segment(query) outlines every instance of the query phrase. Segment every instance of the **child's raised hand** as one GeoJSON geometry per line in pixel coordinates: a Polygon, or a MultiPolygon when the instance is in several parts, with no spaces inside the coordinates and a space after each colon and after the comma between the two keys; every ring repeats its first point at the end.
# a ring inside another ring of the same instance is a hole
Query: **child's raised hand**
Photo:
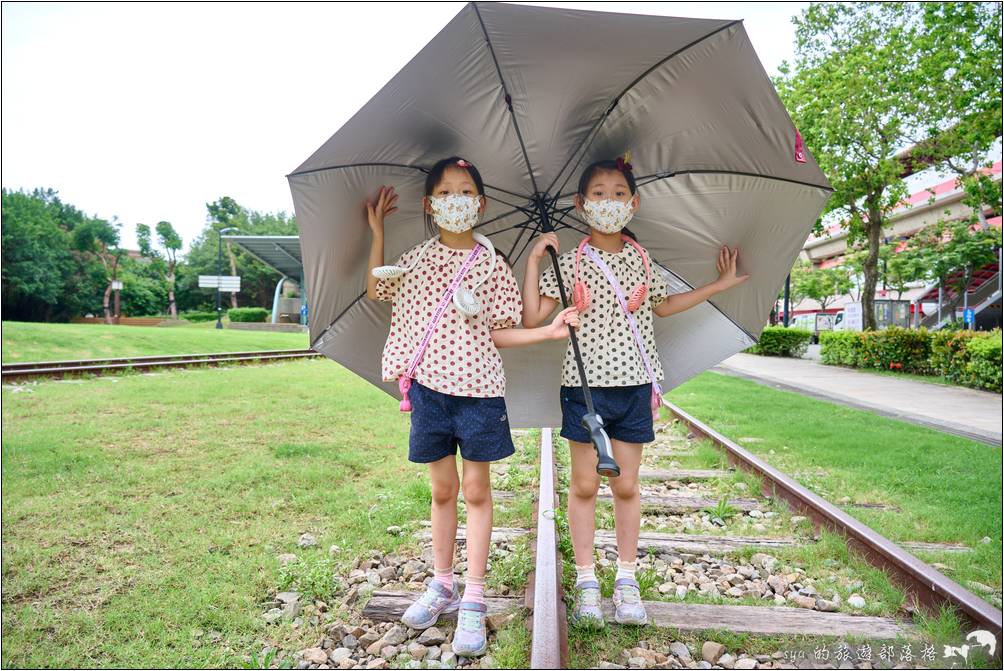
{"type": "Polygon", "coordinates": [[[749,279],[750,275],[746,274],[737,276],[737,262],[739,250],[737,248],[730,250],[728,246],[723,246],[719,254],[717,261],[717,269],[719,274],[718,283],[723,291],[724,290],[740,284],[749,279]]]}
{"type": "Polygon", "coordinates": [[[553,321],[546,328],[550,339],[559,340],[565,339],[569,337],[569,328],[579,328],[580,321],[577,309],[573,306],[561,310],[553,321]]]}
{"type": "Polygon", "coordinates": [[[552,232],[542,234],[532,248],[530,255],[530,259],[539,263],[547,253],[547,247],[550,246],[557,252],[559,251],[559,243],[557,235],[552,232]]]}
{"type": "Polygon", "coordinates": [[[381,186],[375,202],[367,201],[367,205],[368,223],[374,235],[382,235],[384,228],[384,218],[397,210],[396,203],[398,196],[394,191],[393,187],[389,187],[381,186]]]}

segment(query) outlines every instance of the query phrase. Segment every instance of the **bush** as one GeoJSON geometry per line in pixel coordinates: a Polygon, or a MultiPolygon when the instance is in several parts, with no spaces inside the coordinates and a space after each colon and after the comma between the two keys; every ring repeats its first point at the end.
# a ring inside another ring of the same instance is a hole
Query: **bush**
{"type": "Polygon", "coordinates": [[[930,372],[930,333],[925,329],[914,330],[897,327],[890,327],[880,331],[855,332],[851,331],[833,332],[825,332],[820,335],[821,357],[824,363],[829,364],[902,371],[923,374],[930,372]]]}
{"type": "Polygon", "coordinates": [[[214,311],[189,311],[179,314],[179,318],[192,322],[203,322],[215,320],[218,314],[214,311]]]}
{"type": "Polygon", "coordinates": [[[922,374],[938,374],[957,384],[1001,392],[1001,332],[947,331],[930,332],[924,329],[914,330],[891,327],[881,331],[851,332],[824,332],[820,336],[822,362],[826,364],[900,371],[922,374]]]}
{"type": "Polygon", "coordinates": [[[258,308],[251,307],[247,308],[233,308],[228,310],[227,314],[231,322],[265,322],[270,315],[270,311],[264,308],[258,308]]]}
{"type": "Polygon", "coordinates": [[[761,355],[789,357],[799,357],[804,354],[812,338],[812,333],[807,330],[777,326],[773,327],[769,326],[763,329],[758,343],[746,351],[761,355]]]}
{"type": "Polygon", "coordinates": [[[940,331],[934,334],[932,341],[931,365],[934,370],[957,384],[1000,392],[1002,387],[1001,375],[1002,356],[1001,331],[996,330],[988,333],[969,331],[940,331]]]}
{"type": "Polygon", "coordinates": [[[998,392],[1002,392],[1002,340],[1000,331],[991,332],[990,337],[982,338],[973,338],[967,343],[966,348],[969,358],[966,367],[967,376],[963,383],[969,386],[998,392]]]}
{"type": "Polygon", "coordinates": [[[859,352],[861,348],[861,333],[854,331],[824,331],[819,333],[820,352],[823,364],[840,365],[855,367],[859,365],[859,352]]]}

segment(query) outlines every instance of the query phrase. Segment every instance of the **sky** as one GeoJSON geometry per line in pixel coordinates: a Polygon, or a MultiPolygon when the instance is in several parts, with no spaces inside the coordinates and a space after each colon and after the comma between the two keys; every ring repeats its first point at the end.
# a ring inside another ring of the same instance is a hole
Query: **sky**
{"type": "MultiPolygon", "coordinates": [[[[64,201],[94,216],[121,221],[123,246],[136,248],[135,224],[170,220],[188,245],[206,224],[206,203],[228,194],[249,210],[293,212],[286,176],[324,142],[450,21],[465,3],[265,3],[63,4],[5,2],[2,6],[2,185],[9,189],[53,188],[64,201]]],[[[570,3],[530,4],[685,17],[742,19],[762,63],[770,76],[793,55],[794,30],[790,20],[808,3],[570,3]]]]}

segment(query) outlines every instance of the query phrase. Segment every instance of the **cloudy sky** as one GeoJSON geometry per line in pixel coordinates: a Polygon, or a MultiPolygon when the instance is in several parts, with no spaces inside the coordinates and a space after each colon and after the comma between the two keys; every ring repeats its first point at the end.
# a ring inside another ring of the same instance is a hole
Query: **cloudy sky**
{"type": "MultiPolygon", "coordinates": [[[[206,203],[226,194],[252,210],[293,212],[285,175],[296,167],[375,93],[463,7],[463,3],[255,4],[25,4],[5,2],[2,7],[2,185],[10,189],[55,188],[64,200],[89,213],[122,222],[123,244],[135,247],[135,224],[171,220],[187,243],[203,228],[206,203]]],[[[781,60],[791,59],[794,33],[790,19],[807,3],[538,3],[643,14],[742,19],[767,73],[774,75],[781,60]]]]}

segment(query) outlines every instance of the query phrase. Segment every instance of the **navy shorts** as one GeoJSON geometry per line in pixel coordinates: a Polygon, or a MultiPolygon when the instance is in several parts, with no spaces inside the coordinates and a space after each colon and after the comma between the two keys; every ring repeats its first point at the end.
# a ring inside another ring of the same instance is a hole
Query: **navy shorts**
{"type": "MultiPolygon", "coordinates": [[[[602,418],[607,435],[612,439],[630,443],[651,443],[655,438],[651,404],[652,384],[621,387],[591,387],[591,394],[596,413],[602,418]]],[[[587,412],[582,387],[561,386],[562,427],[560,435],[569,440],[585,443],[590,443],[590,434],[582,425],[582,418],[587,412]]]]}
{"type": "Polygon", "coordinates": [[[480,398],[464,397],[445,394],[425,387],[413,380],[409,394],[412,406],[409,451],[409,460],[416,463],[430,463],[451,455],[456,455],[458,446],[463,460],[483,462],[501,460],[515,453],[504,397],[480,398]]]}

